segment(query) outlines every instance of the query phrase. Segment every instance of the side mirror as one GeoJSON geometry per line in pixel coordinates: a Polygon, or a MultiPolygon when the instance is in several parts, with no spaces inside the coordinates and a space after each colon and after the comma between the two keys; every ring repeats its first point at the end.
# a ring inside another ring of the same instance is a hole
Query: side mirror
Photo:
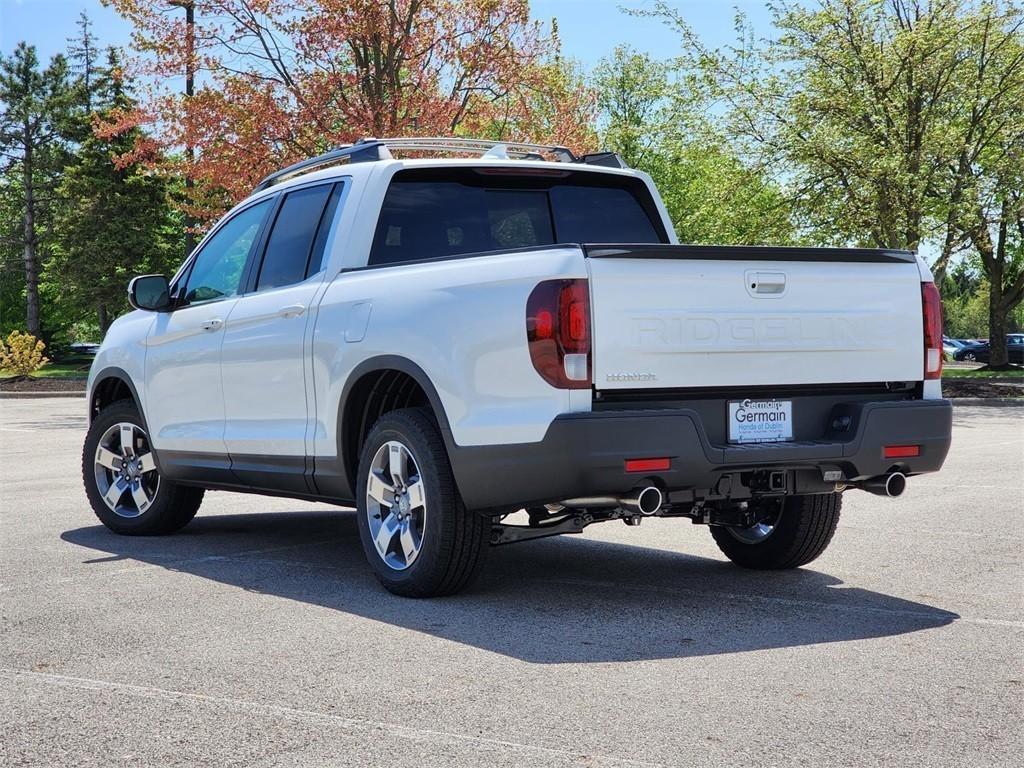
{"type": "Polygon", "coordinates": [[[171,307],[168,279],[162,275],[144,275],[133,278],[129,284],[128,291],[130,305],[137,309],[151,311],[168,311],[171,307]]]}

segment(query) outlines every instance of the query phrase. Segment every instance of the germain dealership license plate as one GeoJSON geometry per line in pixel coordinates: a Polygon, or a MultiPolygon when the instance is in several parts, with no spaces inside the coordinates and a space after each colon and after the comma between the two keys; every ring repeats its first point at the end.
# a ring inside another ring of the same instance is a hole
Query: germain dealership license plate
{"type": "Polygon", "coordinates": [[[738,401],[729,401],[728,406],[728,438],[730,443],[752,443],[790,441],[793,437],[792,416],[792,400],[761,400],[745,399],[738,401]]]}

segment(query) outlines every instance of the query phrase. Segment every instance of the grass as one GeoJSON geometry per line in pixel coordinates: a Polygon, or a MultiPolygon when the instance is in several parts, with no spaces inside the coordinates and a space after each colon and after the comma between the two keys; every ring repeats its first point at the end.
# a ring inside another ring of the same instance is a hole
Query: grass
{"type": "Polygon", "coordinates": [[[975,369],[945,368],[942,375],[944,379],[1020,379],[1024,382],[1024,368],[1019,368],[1014,370],[992,371],[986,371],[975,369]]]}
{"type": "MultiPolygon", "coordinates": [[[[89,362],[71,362],[69,363],[52,363],[48,364],[38,371],[31,375],[35,378],[70,379],[83,379],[87,378],[89,370],[89,362]]],[[[0,370],[0,379],[11,378],[13,375],[10,371],[0,370]]]]}

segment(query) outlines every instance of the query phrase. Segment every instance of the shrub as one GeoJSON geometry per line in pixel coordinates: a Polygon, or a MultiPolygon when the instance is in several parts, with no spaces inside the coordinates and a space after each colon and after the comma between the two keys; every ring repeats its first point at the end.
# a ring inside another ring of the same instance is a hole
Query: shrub
{"type": "Polygon", "coordinates": [[[11,372],[18,376],[27,376],[33,373],[50,361],[43,355],[45,344],[30,334],[14,330],[5,341],[0,340],[0,368],[11,372]]]}

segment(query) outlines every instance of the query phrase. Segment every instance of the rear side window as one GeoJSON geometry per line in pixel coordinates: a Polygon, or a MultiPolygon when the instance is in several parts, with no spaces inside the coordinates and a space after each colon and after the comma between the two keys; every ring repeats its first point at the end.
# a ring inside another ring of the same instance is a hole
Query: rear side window
{"type": "Polygon", "coordinates": [[[319,269],[319,263],[313,272],[309,271],[313,247],[325,208],[332,191],[332,185],[326,184],[299,189],[286,194],[281,204],[268,239],[256,286],[257,291],[290,285],[300,282],[319,269]]]}
{"type": "Polygon", "coordinates": [[[323,213],[306,272],[306,278],[324,269],[328,255],[326,250],[327,240],[332,228],[344,188],[344,183],[338,183],[334,187],[323,213]]]}
{"type": "Polygon", "coordinates": [[[391,182],[383,204],[368,264],[375,265],[443,258],[465,254],[566,243],[599,242],[658,243],[667,242],[647,188],[637,179],[589,173],[557,172],[553,176],[487,174],[471,169],[418,169],[399,172],[391,182]]]}

